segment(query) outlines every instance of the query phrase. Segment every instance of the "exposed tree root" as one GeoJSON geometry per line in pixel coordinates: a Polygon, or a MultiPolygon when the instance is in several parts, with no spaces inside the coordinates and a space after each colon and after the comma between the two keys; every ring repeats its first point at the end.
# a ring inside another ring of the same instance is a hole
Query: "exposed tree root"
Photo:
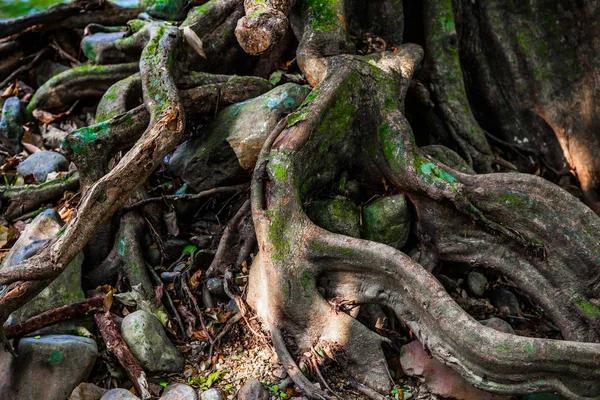
{"type": "Polygon", "coordinates": [[[435,278],[418,264],[392,247],[325,232],[307,219],[300,203],[309,192],[334,179],[341,172],[369,166],[369,176],[380,174],[400,190],[415,199],[420,224],[422,219],[428,224],[422,238],[442,257],[463,255],[450,252],[441,243],[444,232],[440,227],[447,222],[454,232],[453,243],[461,243],[458,237],[466,231],[484,233],[477,251],[486,260],[493,247],[505,256],[510,250],[519,255],[519,269],[504,267],[507,276],[522,274],[537,280],[520,279],[520,287],[534,298],[545,301],[565,336],[580,341],[596,340],[600,332],[593,294],[597,293],[597,243],[598,216],[582,204],[579,204],[568,193],[532,175],[463,175],[430,158],[416,147],[408,124],[399,110],[408,82],[423,55],[418,47],[405,44],[397,54],[383,54],[371,58],[329,57],[326,76],[309,97],[312,100],[295,114],[291,114],[289,127],[279,134],[275,131],[259,157],[252,187],[252,205],[260,252],[251,269],[249,300],[271,331],[284,330],[302,352],[317,346],[346,367],[361,382],[384,393],[391,386],[379,344],[383,339],[346,314],[334,311],[316,288],[322,285],[330,296],[338,296],[358,303],[378,303],[392,308],[435,357],[449,364],[476,386],[496,393],[516,394],[551,390],[570,398],[591,398],[600,391],[596,371],[600,361],[600,344],[525,338],[494,331],[477,323],[452,300],[435,278]],[[577,233],[577,242],[564,243],[564,239],[556,238],[556,233],[576,220],[589,230],[577,233]],[[536,198],[517,212],[505,210],[507,192],[519,197],[525,192],[536,198]],[[571,270],[567,279],[551,266],[565,265],[565,258],[578,254],[584,258],[575,268],[581,268],[581,273],[571,270]],[[442,208],[455,217],[450,221],[447,215],[426,216],[442,208]],[[551,246],[553,240],[563,240],[561,245],[551,246]],[[554,217],[556,211],[565,219],[554,217]]]}

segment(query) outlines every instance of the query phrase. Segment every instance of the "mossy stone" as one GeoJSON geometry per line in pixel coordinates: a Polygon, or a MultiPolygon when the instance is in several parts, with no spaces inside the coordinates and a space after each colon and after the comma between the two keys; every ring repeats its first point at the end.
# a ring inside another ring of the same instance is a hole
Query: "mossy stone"
{"type": "Polygon", "coordinates": [[[363,211],[363,219],[364,237],[369,240],[375,241],[381,243],[400,249],[406,244],[410,230],[411,222],[411,213],[405,195],[392,195],[394,196],[384,197],[379,199],[367,206],[363,211]]]}
{"type": "Polygon", "coordinates": [[[309,211],[309,216],[314,223],[327,230],[334,233],[338,233],[353,237],[360,237],[360,211],[357,205],[351,201],[343,198],[336,198],[334,199],[320,200],[313,203],[309,211]]]}

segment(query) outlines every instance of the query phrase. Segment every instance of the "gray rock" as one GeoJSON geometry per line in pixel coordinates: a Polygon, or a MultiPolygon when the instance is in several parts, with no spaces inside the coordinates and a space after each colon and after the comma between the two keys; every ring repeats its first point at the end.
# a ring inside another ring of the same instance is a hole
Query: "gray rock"
{"type": "Polygon", "coordinates": [[[487,278],[482,274],[478,272],[470,272],[467,278],[467,287],[470,293],[474,296],[479,297],[483,297],[488,282],[487,278]]]}
{"type": "Polygon", "coordinates": [[[182,144],[174,153],[169,162],[168,167],[173,174],[179,176],[194,190],[199,191],[244,178],[248,175],[253,168],[263,144],[269,134],[283,116],[292,112],[300,105],[310,90],[310,88],[289,83],[278,87],[263,95],[250,100],[232,105],[221,111],[208,128],[195,139],[182,144]]]}
{"type": "Polygon", "coordinates": [[[68,160],[60,154],[52,151],[39,151],[34,153],[18,165],[17,171],[21,176],[34,175],[37,181],[41,183],[45,182],[48,174],[52,172],[67,171],[69,166],[68,160]]]}
{"type": "Polygon", "coordinates": [[[245,385],[241,388],[238,394],[238,400],[269,400],[269,394],[260,382],[256,378],[252,377],[253,378],[249,378],[245,385]]]}
{"type": "Polygon", "coordinates": [[[211,294],[219,296],[224,296],[225,294],[224,287],[224,283],[223,279],[217,278],[209,278],[206,283],[207,287],[211,294]]]}
{"type": "Polygon", "coordinates": [[[358,207],[352,201],[339,197],[334,199],[320,200],[313,203],[308,211],[308,215],[313,222],[319,226],[333,233],[338,233],[354,237],[360,237],[360,212],[358,207]]]}
{"type": "Polygon", "coordinates": [[[429,145],[429,146],[420,147],[424,152],[442,163],[460,172],[467,174],[477,174],[460,155],[454,151],[444,146],[440,145],[429,145]]]}
{"type": "Polygon", "coordinates": [[[96,344],[92,339],[67,335],[48,335],[37,339],[30,337],[24,338],[17,342],[16,348],[19,358],[13,358],[8,352],[0,351],[0,399],[23,400],[39,399],[50,400],[64,400],[70,395],[78,384],[87,379],[95,362],[98,352],[96,344]]]}
{"type": "Polygon", "coordinates": [[[131,392],[125,389],[120,388],[117,388],[110,390],[102,396],[101,400],[139,400],[139,398],[131,393],[131,392]]]}
{"type": "Polygon", "coordinates": [[[364,236],[366,239],[382,243],[398,249],[401,249],[406,243],[410,231],[411,221],[411,214],[405,195],[394,195],[381,198],[368,205],[363,211],[363,220],[364,236]]]}
{"type": "Polygon", "coordinates": [[[210,389],[206,391],[204,391],[201,395],[201,400],[224,400],[224,398],[221,390],[216,388],[214,389],[210,389]]]}
{"type": "MultiPolygon", "coordinates": [[[[51,309],[83,300],[85,297],[81,285],[81,267],[83,260],[83,255],[81,252],[52,283],[25,305],[13,313],[9,320],[9,324],[15,324],[25,319],[51,309]]],[[[5,258],[0,266],[0,271],[11,268],[18,263],[35,255],[46,242],[57,235],[63,224],[58,213],[52,209],[47,209],[41,213],[28,225],[5,258]]],[[[74,333],[75,328],[73,323],[61,325],[65,327],[70,326],[69,333],[74,333]]]]}
{"type": "Polygon", "coordinates": [[[4,103],[0,120],[0,143],[12,153],[19,153],[23,148],[21,142],[24,132],[22,125],[22,110],[20,101],[18,97],[8,97],[4,103]]]}
{"type": "Polygon", "coordinates": [[[142,366],[147,370],[153,372],[180,372],[184,366],[184,360],[175,347],[168,338],[163,327],[160,322],[155,316],[145,310],[140,310],[126,316],[123,320],[121,328],[121,333],[125,341],[142,366]]]}
{"type": "Polygon", "coordinates": [[[99,387],[91,383],[83,382],[78,385],[73,391],[69,397],[69,400],[100,400],[106,390],[99,387]]]}
{"type": "Polygon", "coordinates": [[[505,321],[501,319],[493,317],[485,320],[479,321],[482,325],[489,327],[498,331],[506,333],[513,334],[515,333],[511,325],[505,321]]]}
{"type": "Polygon", "coordinates": [[[168,386],[161,395],[160,400],[197,400],[197,395],[195,389],[187,385],[179,383],[175,383],[168,386]]]}
{"type": "Polygon", "coordinates": [[[111,32],[107,33],[103,32],[98,32],[83,38],[81,42],[81,48],[84,55],[94,63],[103,65],[108,64],[118,64],[132,61],[133,57],[122,52],[115,47],[115,41],[124,37],[126,32],[111,32]]]}
{"type": "Polygon", "coordinates": [[[500,312],[502,316],[512,315],[513,316],[517,316],[521,314],[520,306],[517,297],[511,292],[507,290],[502,288],[497,288],[492,294],[492,303],[500,312]]]}

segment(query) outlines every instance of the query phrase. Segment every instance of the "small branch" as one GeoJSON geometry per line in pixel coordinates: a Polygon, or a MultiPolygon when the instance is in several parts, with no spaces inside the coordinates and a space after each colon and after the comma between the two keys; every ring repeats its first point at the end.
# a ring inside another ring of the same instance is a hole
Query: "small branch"
{"type": "Polygon", "coordinates": [[[115,323],[113,320],[109,311],[95,315],[95,320],[99,330],[106,345],[108,351],[115,356],[131,380],[138,394],[144,399],[150,399],[151,397],[145,373],[138,361],[132,353],[121,336],[115,323]]]}
{"type": "Polygon", "coordinates": [[[14,71],[5,79],[0,83],[0,89],[6,86],[23,72],[28,71],[34,67],[44,58],[51,52],[51,48],[45,47],[44,49],[38,52],[32,61],[25,65],[23,65],[14,71]]]}
{"type": "Polygon", "coordinates": [[[40,329],[57,323],[86,315],[92,311],[102,309],[105,296],[96,296],[80,302],[65,305],[45,312],[28,319],[17,324],[5,327],[5,334],[8,339],[21,336],[40,329]]]}
{"type": "Polygon", "coordinates": [[[172,201],[187,200],[195,200],[219,194],[241,192],[249,189],[249,184],[241,184],[239,185],[213,188],[194,194],[170,195],[145,199],[134,204],[123,207],[121,212],[127,212],[150,203],[172,200],[172,201]]]}

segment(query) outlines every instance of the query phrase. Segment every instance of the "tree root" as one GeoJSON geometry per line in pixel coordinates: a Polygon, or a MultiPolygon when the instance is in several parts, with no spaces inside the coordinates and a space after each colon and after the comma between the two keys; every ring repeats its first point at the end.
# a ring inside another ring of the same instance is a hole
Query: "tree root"
{"type": "Polygon", "coordinates": [[[32,210],[34,210],[43,205],[61,198],[66,191],[76,191],[79,187],[79,174],[76,172],[71,172],[62,177],[37,185],[13,186],[4,186],[0,191],[0,199],[8,201],[8,207],[5,214],[6,218],[13,220],[32,210]]]}
{"type": "Polygon", "coordinates": [[[117,327],[111,316],[110,311],[103,313],[95,314],[95,320],[99,330],[106,345],[107,350],[115,356],[131,380],[138,394],[144,399],[151,399],[151,395],[145,373],[138,361],[129,349],[127,345],[121,336],[117,327]]]}
{"type": "MultiPolygon", "coordinates": [[[[313,91],[307,104],[290,116],[287,129],[272,134],[259,157],[252,182],[252,208],[260,251],[251,268],[248,300],[270,331],[285,330],[301,352],[318,347],[348,370],[360,382],[383,393],[391,387],[380,346],[383,339],[351,317],[332,308],[316,288],[322,285],[327,295],[360,304],[375,303],[390,307],[437,358],[453,367],[475,386],[495,393],[510,394],[554,391],[573,399],[591,398],[600,392],[596,371],[600,362],[600,344],[526,338],[496,332],[479,324],[461,309],[429,272],[399,251],[385,245],[328,233],[314,225],[303,211],[301,203],[311,191],[327,185],[341,172],[368,166],[370,179],[381,176],[415,201],[419,223],[427,223],[425,232],[436,232],[447,220],[456,234],[451,238],[462,246],[472,242],[457,239],[466,229],[476,233],[480,257],[487,258],[492,247],[500,247],[499,256],[510,250],[520,257],[522,272],[536,277],[536,281],[520,280],[521,288],[535,299],[540,275],[547,279],[548,297],[545,307],[558,310],[553,314],[566,336],[579,340],[596,340],[600,332],[593,302],[597,288],[596,231],[600,221],[596,215],[561,189],[538,178],[522,174],[464,175],[428,157],[415,145],[410,128],[399,110],[409,81],[423,54],[417,46],[403,45],[396,54],[384,54],[366,58],[342,56],[328,58],[325,78],[313,91]],[[548,210],[563,213],[570,207],[564,226],[589,220],[590,233],[577,232],[578,241],[551,247],[547,244],[563,225],[548,210]],[[532,189],[536,200],[518,212],[506,212],[506,196],[498,195],[509,191],[518,197],[532,189]],[[548,271],[577,252],[582,261],[567,278],[548,271]],[[579,310],[577,320],[569,324],[565,319],[584,304],[588,314],[579,310]],[[439,215],[438,208],[455,217],[439,215]]],[[[442,258],[466,258],[446,243],[447,229],[422,239],[442,258]]]]}
{"type": "Polygon", "coordinates": [[[69,304],[47,311],[23,321],[17,324],[8,326],[3,329],[7,339],[9,339],[25,335],[45,327],[75,318],[84,316],[93,311],[101,310],[104,304],[105,296],[97,296],[78,302],[69,304]]]}

